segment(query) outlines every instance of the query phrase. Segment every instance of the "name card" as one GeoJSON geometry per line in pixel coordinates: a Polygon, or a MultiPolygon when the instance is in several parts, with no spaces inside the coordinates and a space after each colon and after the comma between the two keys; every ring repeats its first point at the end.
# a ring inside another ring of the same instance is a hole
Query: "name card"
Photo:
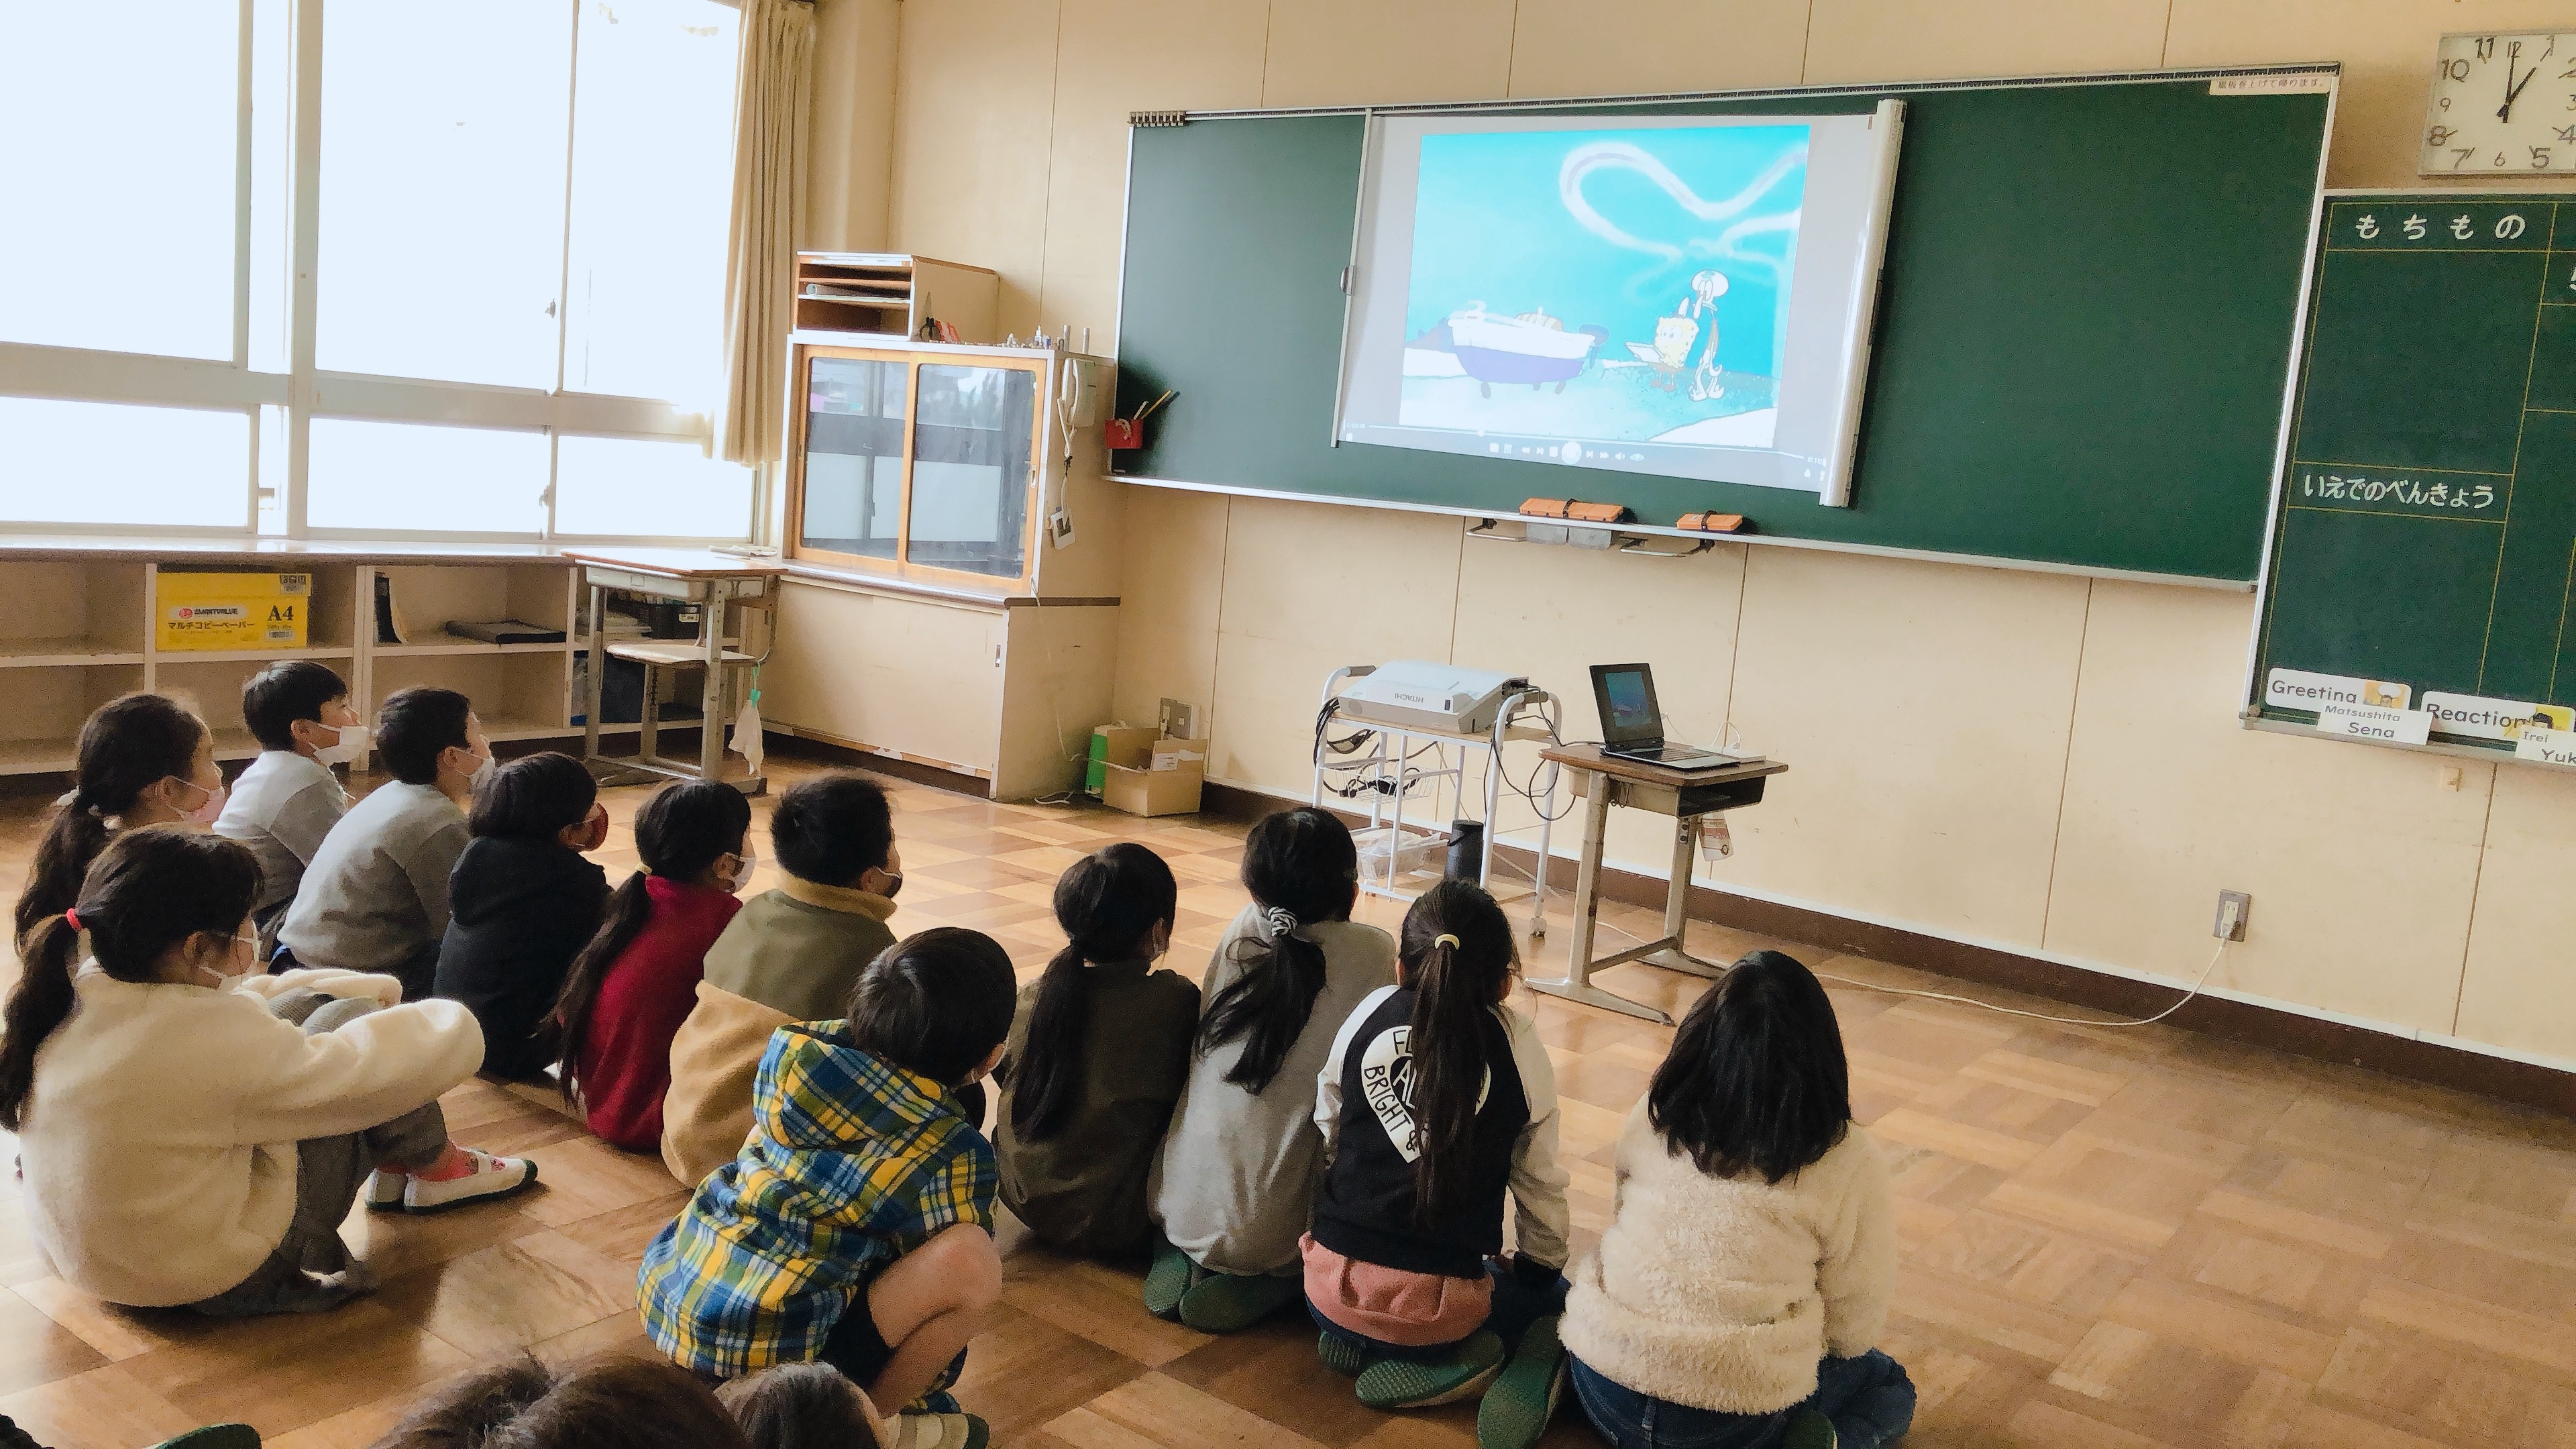
{"type": "Polygon", "coordinates": [[[2576,731],[2525,725],[2518,734],[2514,756],[2518,760],[2576,768],[2576,731]]]}
{"type": "Polygon", "coordinates": [[[2411,702],[2411,687],[2405,684],[2274,667],[2267,676],[2263,702],[2270,707],[2315,711],[2331,704],[2404,710],[2411,702]]]}
{"type": "Polygon", "coordinates": [[[2532,725],[2563,731],[2576,723],[2576,714],[2567,707],[2427,690],[2421,701],[2422,708],[2433,717],[2435,728],[2448,735],[2503,741],[2514,739],[2532,725]]]}
{"type": "Polygon", "coordinates": [[[2318,709],[2317,731],[2338,737],[2378,742],[2421,745],[2428,742],[2432,717],[2427,712],[2353,704],[2326,704],[2318,709]]]}

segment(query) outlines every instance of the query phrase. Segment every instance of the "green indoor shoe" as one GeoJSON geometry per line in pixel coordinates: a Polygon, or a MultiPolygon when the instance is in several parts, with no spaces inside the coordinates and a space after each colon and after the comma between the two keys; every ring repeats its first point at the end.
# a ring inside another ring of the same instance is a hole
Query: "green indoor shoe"
{"type": "Polygon", "coordinates": [[[1500,1372],[1504,1356],[1500,1338],[1488,1331],[1479,1331],[1434,1362],[1382,1359],[1361,1373],[1355,1388],[1358,1398],[1373,1409],[1392,1410],[1431,1407],[1470,1398],[1482,1393],[1500,1372]]]}
{"type": "Polygon", "coordinates": [[[1830,1420],[1823,1414],[1811,1409],[1802,1409],[1793,1413],[1786,1428],[1782,1443],[1784,1449],[1837,1449],[1838,1435],[1830,1420]]]}
{"type": "Polygon", "coordinates": [[[1159,1248],[1144,1279],[1143,1290],[1144,1305],[1150,1314],[1164,1320],[1177,1320],[1182,1299],[1205,1273],[1180,1250],[1166,1243],[1159,1248]]]}
{"type": "Polygon", "coordinates": [[[1366,1349],[1333,1332],[1318,1333],[1318,1358],[1327,1367],[1347,1377],[1359,1377],[1370,1365],[1372,1359],[1366,1349]]]}
{"type": "Polygon", "coordinates": [[[1536,1320],[1524,1333],[1519,1344],[1484,1395],[1476,1421],[1478,1449],[1529,1449],[1546,1429],[1557,1408],[1566,1379],[1567,1356],[1558,1337],[1559,1318],[1553,1315],[1536,1320]]]}
{"type": "Polygon", "coordinates": [[[1213,1334],[1231,1333],[1247,1328],[1302,1297],[1302,1281],[1297,1278],[1266,1275],[1250,1276],[1208,1272],[1178,1300],[1179,1321],[1198,1331],[1213,1334]]]}

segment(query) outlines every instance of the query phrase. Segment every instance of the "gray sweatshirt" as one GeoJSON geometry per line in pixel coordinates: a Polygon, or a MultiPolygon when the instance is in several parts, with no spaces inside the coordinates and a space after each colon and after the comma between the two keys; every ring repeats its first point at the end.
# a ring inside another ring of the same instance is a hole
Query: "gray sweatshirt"
{"type": "Polygon", "coordinates": [[[464,813],[434,786],[394,781],[378,787],[353,806],[326,837],[308,868],[278,937],[302,965],[394,974],[404,978],[406,999],[426,993],[449,916],[449,876],[470,837],[464,813]]]}
{"type": "MultiPolygon", "coordinates": [[[[1277,1074],[1258,1097],[1223,1078],[1242,1056],[1240,1037],[1195,1060],[1157,1160],[1153,1210],[1171,1241],[1203,1268],[1241,1275],[1294,1274],[1325,1165],[1325,1145],[1314,1121],[1318,1077],[1340,1026],[1365,997],[1395,982],[1396,943],[1383,929],[1351,922],[1321,922],[1305,929],[1325,950],[1326,980],[1303,1030],[1288,1051],[1277,1074]]],[[[1234,920],[1216,949],[1202,987],[1203,1011],[1243,972],[1231,951],[1237,941],[1254,936],[1259,906],[1251,906],[1234,920]]]]}
{"type": "Polygon", "coordinates": [[[262,884],[254,903],[254,915],[296,896],[303,874],[329,832],[351,806],[331,768],[295,751],[267,750],[260,754],[232,785],[226,806],[212,830],[249,848],[261,867],[262,884]]]}

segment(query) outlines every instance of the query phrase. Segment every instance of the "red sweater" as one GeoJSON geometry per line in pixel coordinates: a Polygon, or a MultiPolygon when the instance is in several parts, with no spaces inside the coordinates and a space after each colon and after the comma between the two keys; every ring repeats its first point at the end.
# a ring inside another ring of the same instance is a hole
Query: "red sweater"
{"type": "Polygon", "coordinates": [[[589,1128],[603,1140],[630,1151],[658,1151],[663,1129],[663,1100],[670,1082],[670,1052],[673,1039],[693,1007],[706,953],[741,906],[736,896],[651,875],[645,880],[651,908],[644,926],[607,970],[585,1039],[581,1078],[589,1128]]]}

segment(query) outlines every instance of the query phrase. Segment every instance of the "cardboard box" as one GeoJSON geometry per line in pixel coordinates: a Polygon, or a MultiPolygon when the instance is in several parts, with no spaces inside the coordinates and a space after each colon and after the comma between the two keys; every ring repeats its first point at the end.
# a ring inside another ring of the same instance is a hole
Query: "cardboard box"
{"type": "Polygon", "coordinates": [[[155,574],[156,648],[170,652],[303,648],[307,644],[312,581],[310,573],[201,572],[158,570],[155,574]]]}
{"type": "Polygon", "coordinates": [[[1094,730],[1087,787],[1110,807],[1143,817],[1195,813],[1200,803],[1208,741],[1162,738],[1156,726],[1102,726],[1094,730]]]}

